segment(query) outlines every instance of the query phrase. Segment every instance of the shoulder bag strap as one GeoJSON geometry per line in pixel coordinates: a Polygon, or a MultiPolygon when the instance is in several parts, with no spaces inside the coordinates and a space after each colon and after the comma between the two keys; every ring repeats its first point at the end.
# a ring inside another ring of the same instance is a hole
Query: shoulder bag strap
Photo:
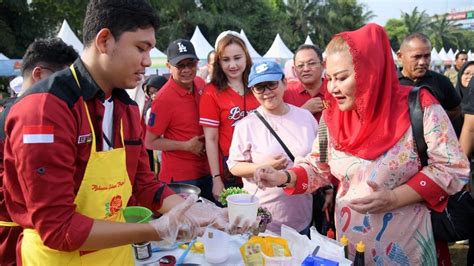
{"type": "Polygon", "coordinates": [[[420,102],[420,91],[421,87],[413,87],[410,92],[408,97],[409,111],[413,134],[418,155],[419,155],[421,164],[423,166],[427,166],[428,162],[427,145],[424,138],[423,119],[423,111],[420,102]]]}
{"type": "Polygon", "coordinates": [[[274,130],[260,113],[256,110],[254,112],[257,116],[262,122],[269,130],[271,133],[276,139],[285,151],[289,157],[292,162],[294,162],[295,158],[291,152],[281,139],[274,130]]]}

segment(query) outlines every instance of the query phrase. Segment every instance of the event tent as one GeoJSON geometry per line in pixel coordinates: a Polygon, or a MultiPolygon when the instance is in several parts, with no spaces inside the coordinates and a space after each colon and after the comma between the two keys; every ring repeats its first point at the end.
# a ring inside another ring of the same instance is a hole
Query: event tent
{"type": "Polygon", "coordinates": [[[451,61],[453,61],[455,60],[455,56],[453,50],[452,51],[451,47],[447,53],[448,57],[451,61]]]}
{"type": "Polygon", "coordinates": [[[267,52],[263,57],[267,58],[284,59],[288,59],[293,58],[293,54],[287,47],[284,43],[279,34],[277,34],[271,46],[267,52]]]}
{"type": "Polygon", "coordinates": [[[441,49],[438,54],[441,59],[443,60],[443,64],[450,64],[452,63],[447,54],[444,48],[441,48],[441,49]]]}
{"type": "Polygon", "coordinates": [[[210,51],[214,50],[214,49],[205,38],[201,32],[198,26],[196,26],[194,33],[191,39],[190,40],[194,47],[196,52],[197,57],[200,59],[207,60],[207,55],[208,55],[210,51]]]}
{"type": "Polygon", "coordinates": [[[150,57],[153,58],[167,58],[167,55],[162,52],[155,47],[150,50],[150,57]]]}
{"type": "Polygon", "coordinates": [[[168,73],[168,70],[166,66],[167,60],[167,55],[159,50],[155,47],[151,49],[150,53],[151,63],[151,67],[147,67],[145,75],[148,76],[153,74],[162,73],[168,73]]]}
{"type": "Polygon", "coordinates": [[[444,63],[443,62],[443,60],[439,55],[435,48],[433,47],[431,51],[431,63],[437,65],[444,63]]]}
{"type": "Polygon", "coordinates": [[[4,53],[0,53],[0,60],[8,60],[10,59],[3,54],[4,53]]]}
{"type": "Polygon", "coordinates": [[[58,33],[57,37],[61,38],[66,44],[73,46],[74,49],[80,54],[82,53],[83,49],[83,45],[82,43],[75,34],[70,27],[66,20],[64,19],[61,27],[59,32],[58,33]]]}
{"type": "Polygon", "coordinates": [[[311,39],[309,35],[308,34],[304,43],[305,44],[307,44],[314,45],[314,44],[311,39]]]}
{"type": "Polygon", "coordinates": [[[249,52],[251,58],[261,58],[261,56],[253,47],[249,41],[243,29],[241,29],[240,34],[242,37],[246,45],[249,52]]]}

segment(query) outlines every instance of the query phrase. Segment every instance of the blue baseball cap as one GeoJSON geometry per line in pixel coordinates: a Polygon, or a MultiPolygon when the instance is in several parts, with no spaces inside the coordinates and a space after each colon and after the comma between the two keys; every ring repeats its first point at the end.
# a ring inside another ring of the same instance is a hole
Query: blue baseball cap
{"type": "Polygon", "coordinates": [[[259,83],[273,81],[277,81],[282,80],[284,74],[282,69],[281,69],[280,65],[273,61],[263,61],[258,63],[253,64],[250,71],[248,83],[248,87],[252,87],[259,83]]]}

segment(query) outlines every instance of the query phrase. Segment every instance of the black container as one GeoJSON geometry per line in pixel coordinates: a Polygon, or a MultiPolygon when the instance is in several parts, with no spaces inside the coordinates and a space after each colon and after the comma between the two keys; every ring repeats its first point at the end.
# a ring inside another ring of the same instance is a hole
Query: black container
{"type": "Polygon", "coordinates": [[[147,242],[143,243],[131,244],[134,250],[135,258],[138,260],[144,260],[149,259],[152,255],[151,242],[147,242]]]}

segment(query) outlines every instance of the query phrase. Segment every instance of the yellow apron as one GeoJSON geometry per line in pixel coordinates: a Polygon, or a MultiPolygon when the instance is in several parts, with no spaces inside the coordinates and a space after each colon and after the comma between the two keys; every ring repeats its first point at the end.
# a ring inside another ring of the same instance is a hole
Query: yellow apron
{"type": "MultiPolygon", "coordinates": [[[[75,200],[77,206],[76,211],[91,218],[95,219],[119,222],[125,222],[122,210],[126,205],[132,193],[132,187],[126,167],[126,158],[125,147],[123,139],[123,126],[121,120],[120,130],[121,138],[123,147],[107,151],[102,151],[98,152],[96,149],[96,139],[94,129],[86,103],[84,102],[85,109],[92,133],[92,144],[90,157],[85,170],[84,177],[75,200]]],[[[39,235],[35,230],[29,229],[25,229],[21,249],[23,265],[134,265],[134,260],[132,248],[128,245],[89,252],[64,252],[51,249],[44,245],[39,235]]],[[[71,65],[71,70],[76,81],[80,88],[80,85],[74,68],[71,65]]]]}

